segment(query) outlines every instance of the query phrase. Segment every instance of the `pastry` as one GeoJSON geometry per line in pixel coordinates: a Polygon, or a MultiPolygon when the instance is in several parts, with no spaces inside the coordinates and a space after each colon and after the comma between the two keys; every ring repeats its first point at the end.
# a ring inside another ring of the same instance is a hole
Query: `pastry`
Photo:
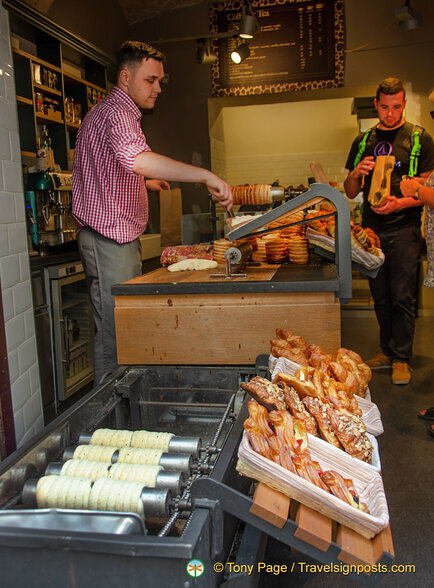
{"type": "Polygon", "coordinates": [[[369,513],[367,506],[361,502],[354,488],[354,486],[351,480],[345,480],[337,471],[328,471],[320,473],[321,480],[327,485],[332,494],[346,502],[355,508],[364,512],[369,513]]]}
{"type": "Polygon", "coordinates": [[[306,397],[303,398],[303,402],[310,413],[315,419],[317,423],[320,434],[322,438],[336,447],[342,450],[342,446],[331,424],[327,409],[328,408],[326,404],[317,398],[306,397]]]}
{"type": "Polygon", "coordinates": [[[362,420],[357,416],[347,411],[337,411],[328,406],[327,412],[331,426],[337,437],[348,454],[367,463],[372,463],[373,446],[366,433],[366,427],[362,420]]]}
{"type": "Polygon", "coordinates": [[[247,383],[243,382],[239,385],[245,390],[260,404],[264,406],[269,412],[273,410],[286,410],[286,406],[282,392],[279,387],[268,380],[259,376],[256,376],[247,383]]]}

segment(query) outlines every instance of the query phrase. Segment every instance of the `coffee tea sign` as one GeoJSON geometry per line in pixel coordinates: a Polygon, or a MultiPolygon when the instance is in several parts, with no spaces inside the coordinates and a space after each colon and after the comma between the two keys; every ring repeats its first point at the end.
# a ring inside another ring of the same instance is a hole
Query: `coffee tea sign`
{"type": "MultiPolygon", "coordinates": [[[[214,96],[246,95],[326,88],[342,86],[344,81],[344,35],[343,0],[308,1],[304,0],[252,0],[251,5],[258,23],[258,30],[253,39],[247,40],[251,54],[239,64],[232,63],[231,52],[244,40],[234,37],[214,39],[212,45],[218,56],[218,61],[213,65],[212,92],[214,96]]],[[[212,33],[222,33],[239,29],[242,2],[236,1],[210,3],[210,20],[212,33]]]]}

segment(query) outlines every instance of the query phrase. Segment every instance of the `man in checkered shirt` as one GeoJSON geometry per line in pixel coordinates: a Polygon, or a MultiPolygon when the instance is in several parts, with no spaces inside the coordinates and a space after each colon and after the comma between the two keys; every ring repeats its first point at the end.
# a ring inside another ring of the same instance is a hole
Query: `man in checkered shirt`
{"type": "Polygon", "coordinates": [[[121,47],[117,56],[117,82],[110,94],[87,113],[77,134],[73,171],[73,211],[78,227],[78,243],[90,293],[96,329],[94,344],[94,380],[97,385],[105,373],[113,371],[118,367],[114,323],[114,298],[111,293],[111,285],[131,279],[141,274],[141,250],[139,237],[145,230],[148,220],[148,190],[157,191],[170,188],[168,181],[203,183],[216,200],[229,210],[232,205],[232,195],[230,186],[208,170],[177,161],[151,151],[140,125],[142,111],[153,108],[160,91],[164,73],[163,67],[164,55],[146,43],[127,41],[121,47]]]}

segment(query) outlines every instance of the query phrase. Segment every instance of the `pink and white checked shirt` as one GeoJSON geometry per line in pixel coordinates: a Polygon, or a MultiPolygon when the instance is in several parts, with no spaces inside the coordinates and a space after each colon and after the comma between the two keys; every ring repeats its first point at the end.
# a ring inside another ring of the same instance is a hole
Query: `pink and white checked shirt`
{"type": "Polygon", "coordinates": [[[89,111],[82,123],[77,135],[72,176],[72,210],[77,222],[78,229],[87,226],[101,234],[120,243],[130,242],[144,232],[148,219],[148,198],[144,178],[133,172],[133,164],[136,156],[143,151],[151,151],[140,126],[141,112],[129,95],[116,85],[109,95],[89,111]]]}

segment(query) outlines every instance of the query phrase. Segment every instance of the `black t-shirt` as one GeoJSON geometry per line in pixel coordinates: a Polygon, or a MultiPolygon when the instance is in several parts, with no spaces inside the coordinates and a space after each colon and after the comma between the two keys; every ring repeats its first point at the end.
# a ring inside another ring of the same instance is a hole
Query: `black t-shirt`
{"type": "MultiPolygon", "coordinates": [[[[391,175],[391,194],[399,198],[403,196],[400,190],[400,183],[403,175],[408,175],[411,149],[414,143],[412,139],[414,125],[406,121],[401,127],[391,130],[384,130],[376,128],[369,135],[364,152],[361,159],[367,156],[391,155],[395,156],[395,166],[391,175]]],[[[368,198],[373,171],[367,176],[365,176],[363,192],[364,199],[363,216],[363,226],[368,226],[377,231],[404,226],[419,224],[422,210],[421,206],[408,208],[386,215],[380,215],[372,211],[368,198]]],[[[434,146],[432,137],[424,130],[419,136],[421,146],[420,155],[418,159],[417,175],[434,169],[434,146]]],[[[359,144],[365,133],[360,133],[352,145],[345,167],[351,171],[355,168],[354,161],[358,152],[359,144]]]]}

